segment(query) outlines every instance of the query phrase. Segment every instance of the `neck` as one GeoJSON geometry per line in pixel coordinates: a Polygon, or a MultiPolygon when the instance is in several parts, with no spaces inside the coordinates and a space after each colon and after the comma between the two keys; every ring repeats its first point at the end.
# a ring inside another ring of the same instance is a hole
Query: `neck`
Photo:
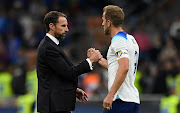
{"type": "Polygon", "coordinates": [[[48,33],[51,35],[56,38],[54,32],[51,31],[51,29],[48,33]]]}
{"type": "Polygon", "coordinates": [[[125,31],[121,28],[123,27],[118,27],[116,28],[112,26],[111,29],[111,38],[112,38],[119,32],[125,31]]]}

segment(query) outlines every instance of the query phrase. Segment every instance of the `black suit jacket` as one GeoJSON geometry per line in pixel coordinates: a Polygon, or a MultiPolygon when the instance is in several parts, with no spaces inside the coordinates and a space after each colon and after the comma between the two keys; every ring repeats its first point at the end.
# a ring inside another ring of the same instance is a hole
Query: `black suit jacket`
{"type": "Polygon", "coordinates": [[[55,44],[50,38],[46,36],[41,42],[38,48],[37,61],[37,66],[38,86],[37,107],[38,112],[46,113],[58,111],[73,111],[75,108],[76,97],[77,79],[79,75],[90,71],[89,63],[85,60],[78,65],[74,66],[69,59],[65,54],[62,49],[62,47],[55,44]]]}

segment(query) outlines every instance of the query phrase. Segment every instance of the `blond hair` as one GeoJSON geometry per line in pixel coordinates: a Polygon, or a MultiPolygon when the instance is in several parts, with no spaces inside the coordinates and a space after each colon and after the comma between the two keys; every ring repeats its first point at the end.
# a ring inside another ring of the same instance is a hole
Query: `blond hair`
{"type": "Polygon", "coordinates": [[[113,26],[116,27],[120,27],[122,24],[124,20],[124,16],[125,16],[123,11],[119,6],[111,5],[107,5],[109,6],[105,6],[103,9],[103,10],[105,13],[105,19],[108,20],[112,21],[113,26]]]}

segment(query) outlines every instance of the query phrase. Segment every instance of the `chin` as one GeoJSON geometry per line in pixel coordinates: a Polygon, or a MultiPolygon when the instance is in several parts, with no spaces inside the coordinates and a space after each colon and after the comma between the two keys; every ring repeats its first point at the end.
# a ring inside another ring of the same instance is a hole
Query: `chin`
{"type": "Polygon", "coordinates": [[[105,35],[110,35],[110,33],[109,32],[105,32],[105,35]]]}

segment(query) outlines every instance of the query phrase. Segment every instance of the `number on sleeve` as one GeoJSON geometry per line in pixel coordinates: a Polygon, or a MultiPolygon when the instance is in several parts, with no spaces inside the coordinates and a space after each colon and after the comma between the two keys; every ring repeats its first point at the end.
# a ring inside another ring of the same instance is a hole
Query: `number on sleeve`
{"type": "Polygon", "coordinates": [[[136,50],[135,52],[134,61],[135,59],[134,65],[135,69],[134,67],[134,74],[133,72],[134,76],[137,70],[138,60],[138,54],[136,50]]]}

